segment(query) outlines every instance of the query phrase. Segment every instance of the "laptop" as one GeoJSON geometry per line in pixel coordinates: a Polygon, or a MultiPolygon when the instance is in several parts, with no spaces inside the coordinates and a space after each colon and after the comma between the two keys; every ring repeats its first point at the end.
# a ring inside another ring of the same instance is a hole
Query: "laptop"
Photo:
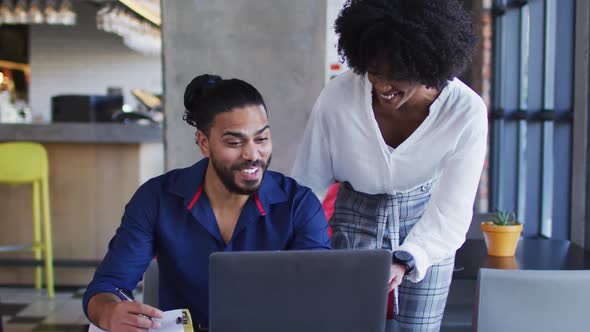
{"type": "Polygon", "coordinates": [[[383,332],[385,328],[388,285],[391,262],[391,252],[384,250],[331,250],[311,251],[224,252],[215,253],[210,256],[209,332],[239,332],[243,331],[272,332],[312,332],[316,331],[327,332],[383,332]]]}

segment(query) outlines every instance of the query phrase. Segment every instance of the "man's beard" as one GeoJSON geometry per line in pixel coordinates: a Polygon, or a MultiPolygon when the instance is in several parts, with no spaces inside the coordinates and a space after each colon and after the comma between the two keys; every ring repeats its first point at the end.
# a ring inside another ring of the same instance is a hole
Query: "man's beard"
{"type": "Polygon", "coordinates": [[[247,162],[237,165],[232,165],[229,169],[222,166],[212,155],[210,159],[212,165],[217,175],[228,191],[235,194],[246,195],[252,195],[258,190],[261,185],[266,170],[270,164],[272,156],[269,156],[268,161],[257,160],[253,162],[247,162]],[[261,172],[261,178],[260,182],[249,181],[253,184],[247,187],[239,186],[234,179],[234,172],[238,172],[243,169],[249,167],[259,167],[261,172]]]}

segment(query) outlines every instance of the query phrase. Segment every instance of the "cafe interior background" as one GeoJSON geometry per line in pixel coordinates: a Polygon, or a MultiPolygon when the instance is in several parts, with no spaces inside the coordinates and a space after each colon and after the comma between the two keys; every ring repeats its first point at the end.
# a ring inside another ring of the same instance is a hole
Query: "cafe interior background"
{"type": "MultiPolygon", "coordinates": [[[[0,250],[0,313],[5,331],[84,331],[88,323],[81,310],[80,295],[102,257],[119,222],[125,204],[140,184],[168,169],[188,166],[200,158],[193,140],[194,131],[182,122],[182,92],[192,77],[207,72],[245,79],[258,87],[267,100],[275,148],[272,168],[288,174],[312,105],[324,84],[347,69],[337,55],[332,24],[345,0],[215,0],[116,0],[0,0],[0,142],[27,141],[39,142],[48,150],[50,211],[53,252],[55,297],[49,298],[46,290],[35,290],[35,267],[43,264],[32,253],[0,250]]],[[[590,248],[588,206],[588,2],[571,0],[508,1],[464,0],[464,4],[473,11],[473,23],[481,39],[471,67],[460,77],[482,96],[489,108],[490,127],[489,151],[474,209],[475,217],[467,239],[482,239],[478,221],[486,220],[495,209],[512,210],[524,225],[523,237],[567,240],[582,248],[590,248]]],[[[14,249],[31,243],[34,234],[31,186],[0,184],[0,245],[14,249]]],[[[455,280],[443,324],[443,331],[470,331],[475,280],[455,280]]],[[[141,299],[141,286],[135,291],[141,299]]]]}

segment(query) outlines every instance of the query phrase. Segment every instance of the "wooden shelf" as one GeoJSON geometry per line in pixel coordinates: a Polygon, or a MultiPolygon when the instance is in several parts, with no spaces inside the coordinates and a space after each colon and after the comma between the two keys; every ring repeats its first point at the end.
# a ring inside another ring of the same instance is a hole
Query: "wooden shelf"
{"type": "Polygon", "coordinates": [[[156,12],[151,8],[143,3],[145,1],[137,0],[120,0],[118,1],[128,8],[160,28],[161,25],[161,11],[156,12]]]}
{"type": "Polygon", "coordinates": [[[0,60],[0,67],[9,69],[14,70],[19,70],[23,71],[28,74],[30,73],[30,66],[27,64],[23,63],[11,62],[13,61],[0,60]]]}

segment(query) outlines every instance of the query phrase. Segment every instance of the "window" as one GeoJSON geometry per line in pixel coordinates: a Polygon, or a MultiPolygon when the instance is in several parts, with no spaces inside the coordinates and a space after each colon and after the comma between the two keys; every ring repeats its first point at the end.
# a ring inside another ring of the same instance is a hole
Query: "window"
{"type": "Polygon", "coordinates": [[[514,209],[520,222],[524,222],[524,236],[530,237],[539,236],[558,239],[569,239],[570,229],[571,173],[572,153],[574,26],[574,0],[495,0],[493,7],[493,71],[492,106],[490,114],[490,209],[514,209]]]}

